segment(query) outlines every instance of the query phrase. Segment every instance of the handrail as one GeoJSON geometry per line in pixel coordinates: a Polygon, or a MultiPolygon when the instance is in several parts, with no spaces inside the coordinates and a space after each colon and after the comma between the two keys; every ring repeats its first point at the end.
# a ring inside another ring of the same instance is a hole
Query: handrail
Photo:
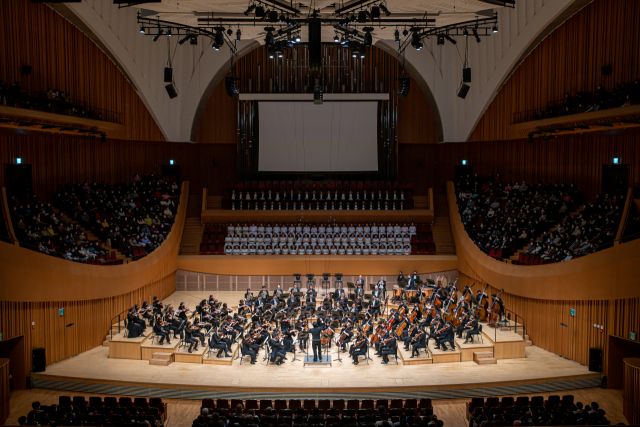
{"type": "Polygon", "coordinates": [[[634,190],[631,186],[628,190],[624,208],[616,236],[615,241],[621,240],[624,233],[633,201],[633,194],[634,190]]]}
{"type": "Polygon", "coordinates": [[[113,323],[116,318],[118,319],[118,335],[121,331],[121,315],[126,312],[128,312],[127,308],[112,318],[109,325],[110,325],[110,340],[113,340],[113,323]]]}
{"type": "Polygon", "coordinates": [[[505,312],[512,313],[515,317],[514,321],[515,325],[513,326],[509,324],[507,326],[496,324],[496,327],[494,327],[494,342],[497,342],[497,335],[498,325],[502,329],[507,328],[510,330],[514,327],[514,331],[517,335],[518,331],[518,319],[522,320],[521,321],[522,329],[523,333],[522,334],[523,340],[527,341],[526,340],[526,330],[525,326],[524,319],[516,313],[511,310],[505,308],[505,312]]]}

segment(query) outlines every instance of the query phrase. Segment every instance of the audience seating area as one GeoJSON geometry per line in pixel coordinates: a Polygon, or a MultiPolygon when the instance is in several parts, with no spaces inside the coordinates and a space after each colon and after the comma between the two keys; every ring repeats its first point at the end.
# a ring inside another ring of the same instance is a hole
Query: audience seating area
{"type": "Polygon", "coordinates": [[[594,92],[585,92],[581,91],[572,96],[570,93],[566,93],[563,101],[550,103],[546,108],[531,111],[529,116],[528,112],[522,113],[519,122],[533,120],[538,120],[568,115],[578,114],[607,109],[614,108],[624,107],[640,103],[640,79],[637,79],[633,82],[618,83],[609,91],[600,84],[594,92]]]}
{"type": "Polygon", "coordinates": [[[312,182],[288,181],[250,181],[238,183],[235,188],[225,189],[222,202],[223,209],[242,210],[408,210],[413,208],[413,189],[411,184],[401,184],[397,182],[355,181],[334,181],[312,182]]]}
{"type": "Polygon", "coordinates": [[[339,399],[333,400],[248,400],[244,401],[240,400],[212,399],[202,399],[201,414],[193,423],[193,427],[217,425],[220,420],[229,425],[273,426],[352,426],[372,427],[378,422],[387,422],[389,427],[393,425],[409,425],[434,427],[444,425],[434,413],[431,399],[363,400],[352,399],[348,400],[339,399]]]}
{"type": "Polygon", "coordinates": [[[126,426],[130,425],[154,427],[160,427],[164,425],[167,417],[167,405],[159,398],[147,398],[111,397],[90,397],[86,401],[84,396],[59,396],[59,403],[48,406],[44,406],[37,402],[33,402],[32,409],[28,415],[20,418],[20,425],[96,426],[126,426]]]}
{"type": "MultiPolygon", "coordinates": [[[[52,113],[98,120],[103,120],[103,113],[86,107],[83,102],[71,100],[69,94],[57,89],[48,89],[45,93],[33,92],[28,92],[22,89],[19,82],[14,82],[13,85],[0,80],[0,104],[7,106],[35,110],[52,113]]],[[[115,121],[115,117],[108,117],[107,120],[111,121],[115,121]]]]}
{"type": "Polygon", "coordinates": [[[469,422],[469,427],[492,426],[540,426],[549,425],[553,426],[570,425],[610,425],[605,413],[595,401],[585,406],[580,402],[574,402],[574,395],[551,395],[545,400],[543,396],[525,397],[527,396],[505,397],[473,398],[467,405],[466,415],[469,422]]]}
{"type": "Polygon", "coordinates": [[[547,262],[570,260],[569,250],[565,249],[567,234],[564,229],[548,231],[561,222],[574,221],[566,216],[577,208],[580,196],[575,185],[553,184],[544,184],[540,182],[536,185],[529,186],[526,182],[504,183],[500,174],[481,177],[477,175],[461,177],[456,184],[458,206],[465,228],[478,247],[490,256],[498,258],[507,258],[527,245],[545,244],[544,238],[552,238],[552,243],[547,243],[540,257],[547,262]]]}
{"type": "Polygon", "coordinates": [[[103,242],[135,260],[143,257],[157,248],[166,238],[172,226],[177,209],[180,189],[174,178],[151,174],[151,175],[135,175],[132,182],[111,184],[105,183],[89,183],[67,184],[63,192],[57,194],[56,201],[65,213],[88,229],[103,242]]]}
{"type": "Polygon", "coordinates": [[[355,224],[285,224],[239,224],[219,225],[206,224],[200,247],[200,254],[207,255],[347,255],[429,255],[435,254],[435,245],[430,225],[420,224],[355,224]]]}

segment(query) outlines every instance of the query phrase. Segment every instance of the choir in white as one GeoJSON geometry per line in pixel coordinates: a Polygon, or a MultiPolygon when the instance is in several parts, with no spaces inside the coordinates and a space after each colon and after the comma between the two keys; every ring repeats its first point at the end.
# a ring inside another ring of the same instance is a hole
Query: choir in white
{"type": "Polygon", "coordinates": [[[387,255],[410,255],[412,250],[411,242],[412,236],[416,235],[416,228],[414,224],[370,224],[343,224],[333,223],[328,225],[322,224],[257,224],[230,224],[227,228],[227,234],[225,238],[224,253],[228,255],[387,255]]]}

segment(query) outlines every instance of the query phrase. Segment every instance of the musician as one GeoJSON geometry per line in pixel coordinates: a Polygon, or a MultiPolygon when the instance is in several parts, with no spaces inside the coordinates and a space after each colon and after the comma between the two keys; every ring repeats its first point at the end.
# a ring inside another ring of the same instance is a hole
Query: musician
{"type": "Polygon", "coordinates": [[[272,350],[270,358],[272,362],[279,366],[286,360],[286,354],[284,346],[282,343],[282,338],[279,333],[270,339],[269,344],[272,350]]]}
{"type": "Polygon", "coordinates": [[[154,322],[154,318],[155,318],[151,312],[153,311],[153,307],[149,305],[147,301],[144,301],[140,310],[139,313],[144,319],[148,319],[149,321],[150,326],[153,326],[154,322]]]}
{"type": "Polygon", "coordinates": [[[166,337],[168,345],[171,344],[169,335],[169,331],[166,323],[162,321],[162,317],[158,316],[155,321],[153,326],[153,330],[154,334],[160,337],[158,344],[162,346],[164,341],[166,337]]]}
{"type": "Polygon", "coordinates": [[[465,323],[464,329],[467,330],[467,331],[464,343],[465,345],[470,339],[473,343],[474,341],[473,335],[480,335],[478,318],[474,315],[470,315],[470,320],[466,325],[465,323]]]}
{"type": "Polygon", "coordinates": [[[246,306],[252,307],[253,303],[253,293],[252,293],[250,288],[247,288],[247,290],[244,296],[246,306]]]}
{"type": "Polygon", "coordinates": [[[269,300],[269,302],[273,308],[277,307],[280,302],[280,301],[277,296],[277,295],[274,294],[271,300],[269,300]]]}
{"type": "Polygon", "coordinates": [[[347,322],[342,329],[341,335],[342,343],[341,341],[342,352],[346,352],[347,348],[347,344],[349,344],[354,334],[353,331],[353,325],[351,322],[347,322]]]}
{"type": "Polygon", "coordinates": [[[274,298],[278,298],[279,296],[283,294],[283,290],[282,290],[280,285],[277,285],[277,289],[275,291],[274,289],[273,296],[274,298]]]}
{"type": "Polygon", "coordinates": [[[234,313],[232,325],[234,330],[238,331],[238,336],[240,336],[244,333],[244,329],[243,324],[246,319],[242,318],[236,313],[235,315],[234,313]]]}
{"type": "Polygon", "coordinates": [[[161,314],[164,309],[164,305],[162,301],[159,300],[157,296],[154,296],[153,298],[153,302],[154,314],[161,314]]]}
{"type": "Polygon", "coordinates": [[[315,309],[316,303],[316,295],[315,291],[312,293],[308,291],[307,290],[306,298],[306,302],[309,307],[314,307],[315,309]]]}
{"type": "Polygon", "coordinates": [[[419,349],[427,347],[426,340],[427,335],[425,329],[422,327],[418,327],[418,331],[415,335],[411,340],[412,353],[411,358],[413,358],[419,355],[419,349]]]}
{"type": "Polygon", "coordinates": [[[143,330],[142,326],[138,322],[139,318],[137,317],[138,315],[137,310],[133,306],[129,311],[127,315],[127,325],[126,327],[128,331],[128,338],[137,338],[143,335],[143,330]]]}
{"type": "Polygon", "coordinates": [[[386,279],[385,281],[382,275],[376,285],[381,294],[379,297],[379,298],[384,299],[386,296],[386,279]]]}
{"type": "Polygon", "coordinates": [[[359,279],[357,280],[355,284],[357,287],[360,286],[364,288],[365,282],[362,276],[363,275],[359,275],[359,279]]]}
{"type": "Polygon", "coordinates": [[[437,313],[429,325],[430,332],[426,342],[427,346],[430,339],[432,338],[436,339],[436,343],[437,341],[437,331],[438,331],[443,327],[444,323],[444,321],[441,316],[440,313],[437,313]]]}
{"type": "Polygon", "coordinates": [[[355,303],[353,303],[351,307],[348,311],[350,317],[354,318],[360,311],[358,307],[357,307],[355,303]]]}
{"type": "Polygon", "coordinates": [[[360,332],[353,345],[350,352],[353,359],[353,364],[358,366],[358,357],[367,355],[367,341],[365,337],[360,332]]]}
{"type": "Polygon", "coordinates": [[[476,310],[478,308],[477,305],[480,304],[480,299],[482,298],[483,301],[486,301],[488,297],[488,296],[484,291],[479,289],[476,294],[475,298],[476,302],[475,301],[476,306],[476,310]]]}
{"type": "Polygon", "coordinates": [[[318,356],[320,361],[322,361],[322,353],[321,332],[325,330],[325,326],[321,318],[319,318],[318,321],[313,324],[314,327],[308,331],[312,337],[312,347],[314,355],[314,362],[318,361],[318,356]]]}
{"type": "Polygon", "coordinates": [[[408,280],[407,287],[408,290],[412,290],[417,289],[417,284],[416,282],[419,278],[417,271],[413,271],[415,272],[411,275],[410,275],[408,280]]]}
{"type": "Polygon", "coordinates": [[[360,299],[364,298],[365,291],[364,290],[363,285],[359,284],[358,284],[354,292],[355,294],[356,299],[360,298],[360,299]]]}
{"type": "Polygon", "coordinates": [[[396,339],[392,334],[390,337],[383,341],[380,348],[383,360],[381,364],[386,364],[389,362],[388,355],[392,354],[396,354],[397,351],[396,346],[396,339]]]}
{"type": "Polygon", "coordinates": [[[181,302],[179,305],[178,309],[176,312],[177,316],[183,321],[187,321],[187,309],[184,302],[181,302]]]}
{"type": "Polygon", "coordinates": [[[368,338],[373,332],[373,318],[372,316],[368,311],[365,315],[365,319],[361,326],[363,331],[366,330],[366,334],[368,338]]]}
{"type": "Polygon", "coordinates": [[[204,333],[200,331],[200,328],[205,327],[211,327],[211,325],[204,324],[204,323],[200,321],[200,319],[196,317],[194,320],[192,327],[191,335],[196,338],[200,340],[202,346],[204,347],[205,345],[205,337],[204,333]]]}
{"type": "Polygon", "coordinates": [[[397,279],[398,283],[406,281],[405,280],[405,278],[402,271],[400,271],[397,279]]]}
{"type": "Polygon", "coordinates": [[[174,338],[177,338],[179,333],[182,340],[184,334],[182,330],[183,324],[174,313],[173,307],[169,307],[165,315],[165,319],[164,320],[168,323],[168,327],[171,332],[172,330],[174,334],[174,338]]]}
{"type": "Polygon", "coordinates": [[[323,307],[327,307],[332,308],[333,306],[333,300],[331,294],[332,293],[327,293],[323,301],[323,307]]]}
{"type": "Polygon", "coordinates": [[[460,315],[460,324],[456,329],[456,334],[457,338],[462,338],[463,331],[467,329],[467,325],[471,320],[472,316],[470,312],[469,311],[465,311],[461,317],[460,315]]]}
{"type": "Polygon", "coordinates": [[[294,282],[294,284],[290,291],[291,294],[296,293],[301,293],[301,291],[297,282],[294,282]]]}
{"type": "Polygon", "coordinates": [[[141,326],[143,333],[146,329],[146,324],[145,320],[140,317],[140,311],[139,307],[136,303],[134,306],[134,312],[133,321],[141,326]]]}
{"type": "Polygon", "coordinates": [[[345,291],[342,288],[342,284],[340,283],[341,284],[337,284],[337,287],[335,293],[336,298],[338,298],[338,299],[343,295],[345,295],[345,291]]]}
{"type": "Polygon", "coordinates": [[[188,352],[191,353],[194,348],[194,344],[196,352],[198,349],[198,340],[193,335],[194,330],[192,329],[192,325],[189,321],[186,323],[185,330],[185,337],[184,341],[189,344],[188,352]]]}
{"type": "Polygon", "coordinates": [[[375,344],[376,355],[381,356],[382,356],[381,350],[382,348],[382,343],[386,340],[391,336],[390,331],[383,327],[380,336],[380,338],[375,344]]]}
{"type": "Polygon", "coordinates": [[[348,298],[346,294],[344,293],[338,298],[337,303],[341,304],[343,308],[346,308],[348,305],[348,298]]]}
{"type": "Polygon", "coordinates": [[[435,336],[436,344],[436,348],[440,348],[443,352],[447,350],[446,344],[449,343],[453,351],[455,351],[454,333],[453,328],[451,322],[447,321],[441,329],[436,332],[435,336]]]}
{"type": "Polygon", "coordinates": [[[309,284],[309,286],[306,293],[308,299],[309,295],[313,295],[314,299],[316,297],[317,293],[315,289],[314,288],[313,284],[309,284]]]}
{"type": "Polygon", "coordinates": [[[290,307],[291,307],[296,303],[298,302],[298,298],[292,293],[291,292],[286,302],[289,306],[290,307]]]}
{"type": "MultiPolygon", "coordinates": [[[[283,329],[284,337],[283,343],[284,345],[285,353],[290,352],[295,352],[294,340],[299,332],[295,329],[286,328],[288,329],[284,330],[283,329]]],[[[290,328],[290,323],[289,326],[290,328]]]]}
{"type": "Polygon", "coordinates": [[[242,342],[242,346],[241,353],[243,355],[249,355],[251,360],[251,364],[256,364],[256,356],[259,348],[254,342],[251,337],[251,336],[248,332],[244,338],[242,342]]]}
{"type": "Polygon", "coordinates": [[[209,346],[212,350],[217,349],[219,350],[217,356],[218,358],[227,357],[231,357],[232,355],[228,353],[228,349],[227,344],[224,340],[224,336],[219,328],[213,332],[209,340],[209,346]],[[221,355],[224,350],[224,356],[221,355]]]}
{"type": "Polygon", "coordinates": [[[266,289],[266,286],[262,286],[262,288],[258,295],[259,297],[267,299],[269,295],[269,293],[266,289]]]}
{"type": "Polygon", "coordinates": [[[368,311],[368,312],[372,317],[373,315],[377,321],[377,318],[380,313],[380,302],[377,296],[374,294],[371,301],[368,311]]]}
{"type": "Polygon", "coordinates": [[[494,293],[494,294],[491,295],[493,299],[493,301],[499,305],[499,309],[498,313],[499,317],[499,321],[501,321],[504,315],[505,311],[505,309],[504,304],[502,299],[494,293]]]}

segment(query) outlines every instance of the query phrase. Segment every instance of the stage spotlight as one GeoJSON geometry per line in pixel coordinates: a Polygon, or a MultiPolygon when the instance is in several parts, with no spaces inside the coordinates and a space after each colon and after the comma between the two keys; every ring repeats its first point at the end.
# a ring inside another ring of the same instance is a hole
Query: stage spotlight
{"type": "Polygon", "coordinates": [[[300,42],[301,40],[301,38],[299,34],[297,34],[295,38],[296,43],[297,42],[300,42]]]}
{"type": "Polygon", "coordinates": [[[367,15],[367,11],[362,10],[358,12],[358,16],[357,21],[360,23],[366,23],[368,19],[367,15]]]}
{"type": "Polygon", "coordinates": [[[458,42],[447,34],[446,35],[445,33],[444,38],[454,45],[458,44],[456,43],[458,42]]]}
{"type": "Polygon", "coordinates": [[[214,41],[214,48],[219,51],[220,47],[224,44],[224,37],[223,30],[221,29],[217,29],[215,34],[214,41]]]}
{"type": "Polygon", "coordinates": [[[274,50],[273,46],[269,46],[268,49],[268,55],[270,59],[274,59],[275,55],[274,54],[274,50]]]}
{"type": "Polygon", "coordinates": [[[166,37],[170,37],[172,36],[172,32],[171,29],[168,29],[166,35],[168,36],[166,37]]]}
{"type": "Polygon", "coordinates": [[[233,34],[233,30],[230,28],[228,29],[227,30],[227,35],[230,36],[233,34]]]}
{"type": "Polygon", "coordinates": [[[274,42],[274,38],[273,34],[271,30],[267,30],[267,33],[265,39],[265,44],[268,46],[273,44],[274,42]]]}
{"type": "Polygon", "coordinates": [[[340,40],[337,34],[335,35],[334,36],[334,41],[335,43],[339,43],[340,40]]]}
{"type": "Polygon", "coordinates": [[[460,88],[457,94],[457,96],[463,99],[465,99],[470,88],[471,87],[463,83],[460,88]]]}
{"type": "Polygon", "coordinates": [[[140,32],[141,34],[145,34],[146,32],[145,28],[142,24],[140,27],[140,32]]]}
{"type": "Polygon", "coordinates": [[[387,16],[390,16],[391,14],[391,13],[384,4],[380,4],[379,6],[381,11],[387,16]]]}
{"type": "Polygon", "coordinates": [[[399,31],[397,28],[394,33],[394,39],[396,43],[399,43],[400,39],[399,41],[399,31]]]}
{"type": "Polygon", "coordinates": [[[236,32],[236,41],[241,41],[241,31],[239,27],[236,32]]]}
{"type": "MultiPolygon", "coordinates": [[[[366,30],[366,31],[364,35],[364,46],[371,46],[372,44],[372,35],[370,31],[371,30],[366,30]]],[[[372,29],[371,27],[367,27],[367,28],[371,28],[372,29]]]]}
{"type": "Polygon", "coordinates": [[[152,40],[155,42],[157,41],[162,34],[164,34],[164,30],[163,29],[159,29],[157,33],[153,38],[152,40]]]}
{"type": "Polygon", "coordinates": [[[372,19],[379,19],[380,17],[380,7],[378,6],[372,6],[370,13],[372,19]]]}
{"type": "Polygon", "coordinates": [[[420,40],[420,38],[416,32],[413,32],[411,38],[410,42],[413,47],[417,50],[419,50],[422,48],[420,40]]]}
{"type": "Polygon", "coordinates": [[[353,14],[352,14],[349,19],[352,22],[356,22],[356,16],[353,14]]]}
{"type": "Polygon", "coordinates": [[[469,34],[468,30],[465,28],[463,32],[463,36],[467,37],[469,34]]]}
{"type": "Polygon", "coordinates": [[[478,33],[477,28],[473,28],[472,31],[477,43],[479,43],[481,42],[481,38],[480,38],[478,33]]]}
{"type": "Polygon", "coordinates": [[[263,6],[256,6],[255,9],[255,15],[256,17],[261,18],[265,16],[265,11],[263,6]]]}
{"type": "Polygon", "coordinates": [[[402,33],[402,34],[405,38],[409,33],[407,29],[405,28],[402,33]]]}
{"type": "Polygon", "coordinates": [[[182,45],[191,38],[191,35],[186,35],[185,37],[179,40],[178,44],[181,45],[182,45]]]}
{"type": "Polygon", "coordinates": [[[363,59],[365,58],[366,47],[363,45],[362,47],[361,45],[360,52],[360,58],[363,59]]]}
{"type": "Polygon", "coordinates": [[[256,9],[256,5],[255,4],[251,4],[248,8],[244,13],[245,16],[247,16],[256,9]]]}
{"type": "Polygon", "coordinates": [[[494,25],[492,31],[494,33],[498,33],[498,29],[497,25],[494,25]]]}
{"type": "Polygon", "coordinates": [[[443,45],[445,44],[445,40],[444,35],[441,34],[437,36],[437,45],[443,45]]]}
{"type": "Polygon", "coordinates": [[[190,40],[190,44],[193,45],[197,45],[198,43],[198,41],[197,36],[192,36],[190,40]]]}

